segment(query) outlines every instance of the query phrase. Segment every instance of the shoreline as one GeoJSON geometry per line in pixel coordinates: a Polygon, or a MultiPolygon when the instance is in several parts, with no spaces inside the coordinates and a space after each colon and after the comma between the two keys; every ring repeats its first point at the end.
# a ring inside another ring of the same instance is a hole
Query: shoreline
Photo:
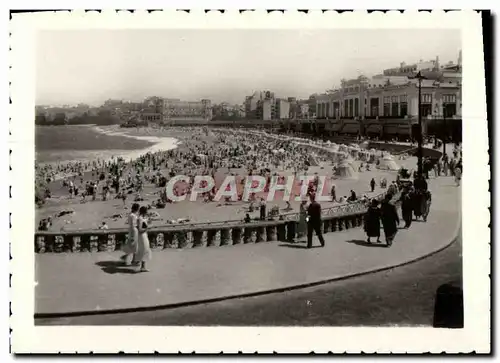
{"type": "MultiPolygon", "coordinates": [[[[114,137],[114,136],[123,137],[150,143],[151,145],[147,147],[138,149],[99,149],[79,150],[75,152],[84,154],[84,156],[51,161],[43,161],[36,163],[41,166],[49,165],[56,166],[62,164],[81,162],[89,162],[98,159],[107,162],[115,158],[123,158],[127,163],[136,160],[144,154],[172,150],[180,147],[183,143],[180,139],[170,136],[151,136],[135,135],[125,132],[120,132],[118,127],[108,126],[88,125],[84,125],[99,134],[114,137]]],[[[43,150],[43,152],[66,153],[75,153],[74,150],[43,150]]],[[[55,180],[60,180],[75,175],[75,173],[71,173],[55,177],[55,180]]]]}

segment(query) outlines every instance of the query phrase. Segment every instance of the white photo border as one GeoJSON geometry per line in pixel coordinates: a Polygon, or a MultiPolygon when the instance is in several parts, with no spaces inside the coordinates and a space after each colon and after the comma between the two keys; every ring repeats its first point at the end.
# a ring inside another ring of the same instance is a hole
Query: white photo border
{"type": "Polygon", "coordinates": [[[359,11],[339,14],[334,11],[311,11],[307,14],[294,11],[268,13],[262,10],[240,13],[231,9],[223,13],[194,10],[189,13],[172,10],[150,12],[106,11],[100,13],[83,11],[39,13],[14,15],[10,24],[10,47],[9,62],[12,67],[9,73],[11,103],[9,111],[11,119],[9,143],[12,169],[9,176],[12,192],[9,208],[12,215],[10,237],[12,256],[10,267],[12,275],[11,293],[12,311],[12,350],[16,353],[89,353],[115,353],[122,351],[129,353],[192,353],[255,353],[308,353],[313,351],[317,353],[390,353],[461,353],[490,351],[490,222],[488,182],[491,173],[488,164],[488,142],[481,14],[473,11],[391,12],[386,13],[359,11]],[[44,29],[132,29],[183,28],[251,29],[386,28],[456,29],[462,31],[463,67],[463,160],[464,164],[462,206],[464,311],[465,329],[401,328],[333,328],[208,327],[134,327],[34,326],[34,255],[33,246],[34,216],[34,162],[35,48],[37,31],[44,29]]]}

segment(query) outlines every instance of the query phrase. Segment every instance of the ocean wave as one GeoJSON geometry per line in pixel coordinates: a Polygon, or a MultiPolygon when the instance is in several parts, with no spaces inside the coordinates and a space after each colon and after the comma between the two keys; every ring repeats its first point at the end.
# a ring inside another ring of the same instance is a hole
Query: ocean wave
{"type": "MultiPolygon", "coordinates": [[[[89,125],[94,131],[110,136],[118,136],[127,137],[139,140],[147,141],[154,144],[150,147],[133,150],[122,150],[118,149],[110,150],[103,150],[99,149],[93,150],[45,150],[42,152],[37,152],[37,159],[42,159],[38,157],[43,153],[44,159],[51,161],[39,162],[39,165],[56,164],[75,162],[84,162],[98,159],[108,161],[120,157],[128,161],[134,160],[147,153],[152,153],[170,150],[177,148],[182,143],[177,139],[172,137],[155,135],[146,135],[132,134],[139,131],[123,131],[118,127],[113,126],[105,127],[101,126],[89,125]]],[[[154,132],[152,129],[140,129],[140,132],[148,134],[154,132]]]]}

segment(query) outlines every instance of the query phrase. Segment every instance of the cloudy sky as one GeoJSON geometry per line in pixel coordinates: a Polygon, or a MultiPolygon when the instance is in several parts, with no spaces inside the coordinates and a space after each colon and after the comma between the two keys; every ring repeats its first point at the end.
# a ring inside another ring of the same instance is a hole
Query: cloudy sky
{"type": "Polygon", "coordinates": [[[286,30],[123,30],[45,31],[38,33],[36,64],[36,92],[37,104],[70,104],[82,102],[97,105],[110,98],[138,100],[152,95],[189,100],[208,98],[216,102],[242,103],[245,96],[256,90],[270,89],[280,96],[307,97],[339,84],[340,79],[380,73],[382,69],[398,66],[403,60],[408,63],[439,58],[442,63],[452,60],[456,62],[461,44],[460,32],[456,30],[375,30],[316,30],[312,31],[286,30]]]}

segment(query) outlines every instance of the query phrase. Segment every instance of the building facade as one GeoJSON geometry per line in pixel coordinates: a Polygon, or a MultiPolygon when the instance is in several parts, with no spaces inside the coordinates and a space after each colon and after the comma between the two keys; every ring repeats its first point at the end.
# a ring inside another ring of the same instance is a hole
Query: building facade
{"type": "Polygon", "coordinates": [[[212,117],[212,110],[211,101],[207,99],[204,99],[200,101],[183,101],[179,99],[156,97],[147,97],[143,103],[140,112],[140,121],[159,123],[161,122],[166,123],[189,120],[209,121],[212,117]]]}
{"type": "Polygon", "coordinates": [[[269,121],[273,120],[286,119],[290,118],[290,103],[288,99],[280,98],[276,98],[274,93],[270,91],[263,91],[259,92],[255,92],[251,96],[247,96],[244,104],[245,118],[256,120],[265,120],[269,121]]]}

